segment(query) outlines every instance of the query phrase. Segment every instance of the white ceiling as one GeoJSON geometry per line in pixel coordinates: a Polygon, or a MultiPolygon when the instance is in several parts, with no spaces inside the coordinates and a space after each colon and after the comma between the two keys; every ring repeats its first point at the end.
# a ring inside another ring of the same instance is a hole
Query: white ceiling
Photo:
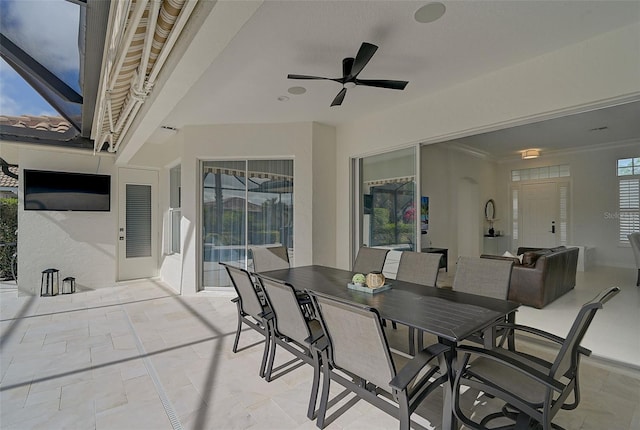
{"type": "MultiPolygon", "coordinates": [[[[416,10],[429,1],[325,1],[313,0],[279,1],[266,0],[204,73],[161,123],[178,128],[198,124],[259,123],[313,121],[336,125],[422,97],[441,89],[595,36],[640,20],[640,1],[446,1],[446,14],[434,23],[420,24],[412,18],[416,10]],[[354,56],[363,41],[377,44],[380,48],[358,78],[365,79],[389,79],[410,81],[404,91],[359,86],[349,90],[341,107],[330,107],[330,103],[342,87],[337,82],[288,80],[288,73],[341,77],[341,59],[354,56]],[[293,86],[304,86],[307,91],[301,95],[288,94],[287,89],[293,86]],[[278,101],[279,96],[287,96],[289,101],[278,101]]],[[[161,133],[154,133],[150,141],[161,140],[161,133]]],[[[598,127],[601,120],[592,118],[593,128],[598,127]]],[[[505,149],[494,143],[495,150],[504,154],[505,149]]]]}

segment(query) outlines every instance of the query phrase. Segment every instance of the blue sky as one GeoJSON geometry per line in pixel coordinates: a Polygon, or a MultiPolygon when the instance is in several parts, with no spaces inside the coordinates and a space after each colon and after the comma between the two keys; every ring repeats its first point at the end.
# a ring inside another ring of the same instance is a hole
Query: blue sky
{"type": "MultiPolygon", "coordinates": [[[[0,25],[4,34],[69,85],[79,92],[78,75],[79,66],[78,39],[79,6],[64,0],[0,0],[0,25]]],[[[59,116],[59,114],[6,63],[0,59],[0,114],[9,115],[46,115],[59,116]]]]}

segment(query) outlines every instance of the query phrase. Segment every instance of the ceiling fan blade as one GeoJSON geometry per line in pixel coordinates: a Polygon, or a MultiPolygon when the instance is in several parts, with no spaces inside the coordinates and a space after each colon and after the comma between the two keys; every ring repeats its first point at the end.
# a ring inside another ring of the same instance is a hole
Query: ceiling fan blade
{"type": "Polygon", "coordinates": [[[346,78],[350,76],[352,71],[354,60],[354,58],[344,58],[342,63],[343,67],[343,78],[346,78]]]}
{"type": "Polygon", "coordinates": [[[400,90],[404,90],[409,81],[385,80],[362,80],[356,79],[355,81],[356,85],[360,85],[376,87],[391,89],[400,90]]]}
{"type": "Polygon", "coordinates": [[[347,90],[346,88],[342,88],[342,89],[337,95],[334,99],[331,104],[332,107],[341,105],[343,101],[346,94],[347,90]]]}
{"type": "Polygon", "coordinates": [[[351,75],[354,79],[360,73],[370,60],[378,48],[377,46],[366,42],[363,42],[355,58],[351,71],[351,75]]]}
{"type": "Polygon", "coordinates": [[[316,76],[302,75],[292,74],[288,74],[287,78],[290,79],[296,79],[315,80],[334,80],[334,79],[323,77],[316,76]]]}

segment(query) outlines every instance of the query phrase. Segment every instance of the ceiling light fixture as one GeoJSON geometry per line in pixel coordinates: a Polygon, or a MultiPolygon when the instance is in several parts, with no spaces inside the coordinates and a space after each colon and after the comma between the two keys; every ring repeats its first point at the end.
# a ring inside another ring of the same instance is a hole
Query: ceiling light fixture
{"type": "Polygon", "coordinates": [[[290,87],[288,90],[289,93],[295,95],[300,95],[305,93],[307,89],[301,86],[292,86],[294,87],[290,87]]]}
{"type": "Polygon", "coordinates": [[[429,3],[421,7],[415,12],[414,17],[415,20],[420,23],[428,23],[436,21],[444,15],[446,8],[444,4],[439,2],[432,2],[434,3],[429,3]]]}
{"type": "Polygon", "coordinates": [[[529,149],[522,152],[522,159],[531,159],[538,158],[540,155],[540,151],[536,149],[529,149]]]}
{"type": "Polygon", "coordinates": [[[285,102],[289,100],[289,97],[287,96],[281,96],[277,97],[277,100],[283,102],[285,102]]]}

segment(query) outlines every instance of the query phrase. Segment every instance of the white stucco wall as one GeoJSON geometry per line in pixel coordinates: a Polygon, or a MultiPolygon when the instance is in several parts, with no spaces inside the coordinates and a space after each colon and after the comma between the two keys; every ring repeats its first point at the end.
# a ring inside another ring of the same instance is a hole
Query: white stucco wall
{"type": "Polygon", "coordinates": [[[570,198],[570,245],[595,247],[595,265],[632,268],[636,266],[629,246],[620,246],[618,240],[618,178],[616,174],[616,163],[618,159],[636,157],[640,155],[640,140],[633,142],[615,143],[599,146],[587,151],[579,151],[553,155],[544,155],[534,160],[519,160],[501,165],[499,176],[504,179],[497,194],[508,196],[510,175],[511,170],[565,164],[569,165],[571,174],[569,180],[571,185],[570,198]]]}
{"type": "Polygon", "coordinates": [[[40,294],[41,272],[48,268],[58,268],[61,284],[64,277],[71,276],[76,277],[77,290],[102,288],[114,285],[116,277],[116,251],[117,189],[112,156],[106,155],[94,156],[89,152],[33,149],[34,147],[22,146],[19,151],[18,161],[21,173],[24,169],[49,170],[112,175],[111,188],[111,212],[67,212],[45,211],[25,211],[23,203],[22,174],[20,182],[18,221],[19,238],[18,243],[19,263],[18,267],[19,277],[18,287],[21,294],[40,294]]]}
{"type": "MultiPolygon", "coordinates": [[[[496,162],[480,158],[452,147],[445,143],[441,144],[425,145],[421,148],[421,181],[422,196],[429,196],[429,210],[430,214],[429,231],[426,237],[423,236],[423,247],[428,246],[424,241],[428,240],[433,247],[448,248],[448,259],[449,267],[453,268],[458,256],[460,245],[474,256],[482,254],[482,239],[488,228],[484,218],[484,205],[488,199],[494,199],[497,209],[504,203],[504,198],[496,194],[496,162]],[[464,196],[460,195],[469,184],[475,184],[476,196],[464,196]],[[466,220],[464,225],[469,231],[462,230],[457,220],[461,214],[466,220]]],[[[495,229],[501,229],[500,224],[496,222],[495,229]]]]}
{"type": "MultiPolygon", "coordinates": [[[[199,160],[290,158],[294,160],[294,253],[294,264],[299,265],[311,264],[314,260],[313,225],[320,226],[324,223],[331,225],[332,216],[323,221],[318,211],[323,202],[322,194],[314,195],[314,176],[318,166],[313,161],[314,151],[313,147],[315,135],[319,145],[323,145],[331,152],[335,143],[331,130],[311,123],[255,125],[213,125],[184,127],[180,134],[183,150],[181,155],[182,173],[182,205],[183,227],[183,241],[181,285],[172,285],[186,294],[193,294],[197,291],[199,271],[198,266],[200,238],[197,229],[199,218],[200,174],[199,160]]],[[[321,244],[317,257],[326,262],[327,248],[334,249],[334,243],[321,244]]],[[[325,172],[320,173],[320,178],[335,177],[331,166],[323,167],[325,172]]],[[[325,205],[332,206],[332,201],[328,201],[325,205]]]]}
{"type": "Polygon", "coordinates": [[[420,142],[435,142],[494,128],[546,114],[583,106],[587,107],[595,103],[630,95],[640,95],[640,38],[640,24],[635,24],[495,72],[447,89],[399,107],[381,112],[337,128],[336,240],[337,244],[336,262],[338,266],[346,268],[349,263],[349,180],[349,159],[353,157],[420,142]]]}

